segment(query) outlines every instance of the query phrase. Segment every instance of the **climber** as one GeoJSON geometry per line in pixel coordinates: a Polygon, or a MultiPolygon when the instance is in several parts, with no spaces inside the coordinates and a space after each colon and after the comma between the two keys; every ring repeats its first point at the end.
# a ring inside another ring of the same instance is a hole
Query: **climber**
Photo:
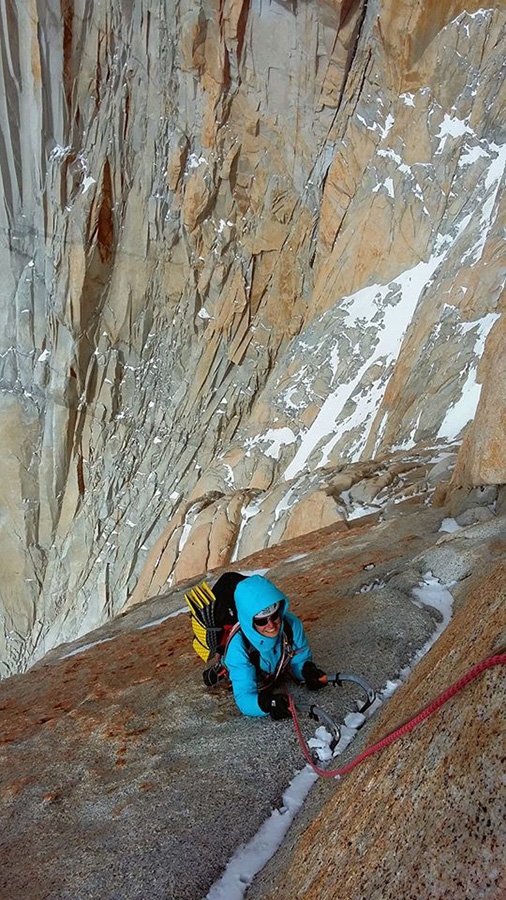
{"type": "Polygon", "coordinates": [[[234,596],[240,628],[230,639],[223,660],[231,682],[235,701],[241,712],[248,716],[270,716],[277,721],[290,716],[287,694],[273,691],[274,686],[283,672],[287,670],[299,681],[303,680],[308,688],[313,691],[322,688],[326,682],[326,674],[313,661],[302,623],[293,613],[288,612],[289,600],[269,579],[259,575],[242,578],[235,586],[234,596]]]}

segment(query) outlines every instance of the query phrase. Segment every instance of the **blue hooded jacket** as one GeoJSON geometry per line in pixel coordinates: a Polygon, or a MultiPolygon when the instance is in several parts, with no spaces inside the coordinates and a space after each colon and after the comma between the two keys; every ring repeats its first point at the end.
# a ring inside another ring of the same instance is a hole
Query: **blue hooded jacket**
{"type": "Polygon", "coordinates": [[[304,663],[312,657],[302,624],[296,616],[288,611],[289,602],[286,596],[271,582],[263,576],[252,575],[237,584],[234,594],[241,631],[237,632],[231,639],[226,652],[224,660],[232,685],[234,697],[238,707],[245,716],[266,716],[258,704],[258,692],[257,671],[250,659],[241,632],[260,655],[260,668],[267,673],[273,673],[280,661],[283,647],[282,627],[276,637],[265,637],[256,630],[253,624],[253,617],[273,603],[282,602],[282,617],[290,622],[293,634],[292,643],[294,655],[290,663],[290,669],[295,678],[303,681],[302,670],[304,663]]]}

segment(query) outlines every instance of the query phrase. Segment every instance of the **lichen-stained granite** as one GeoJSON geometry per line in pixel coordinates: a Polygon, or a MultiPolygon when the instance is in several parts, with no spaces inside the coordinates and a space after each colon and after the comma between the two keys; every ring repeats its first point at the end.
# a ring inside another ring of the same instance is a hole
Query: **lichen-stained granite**
{"type": "Polygon", "coordinates": [[[484,6],[475,0],[404,2],[397,0],[146,0],[99,3],[13,0],[0,9],[0,121],[1,127],[0,278],[0,675],[22,671],[59,642],[85,633],[120,612],[135,594],[136,602],[185,578],[269,544],[273,534],[289,526],[283,514],[295,496],[312,528],[342,519],[345,500],[336,505],[318,481],[326,467],[354,466],[428,444],[462,444],[457,467],[459,486],[498,485],[506,481],[502,448],[506,414],[504,334],[504,71],[505,3],[484,6]]]}

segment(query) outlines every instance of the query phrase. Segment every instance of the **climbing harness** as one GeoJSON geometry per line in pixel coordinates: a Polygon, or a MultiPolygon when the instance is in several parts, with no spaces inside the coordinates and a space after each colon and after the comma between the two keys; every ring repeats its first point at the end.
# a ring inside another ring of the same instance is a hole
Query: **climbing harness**
{"type": "MultiPolygon", "coordinates": [[[[273,673],[264,673],[260,668],[259,659],[252,658],[252,654],[249,655],[257,669],[257,676],[259,680],[259,691],[268,689],[275,683],[290,664],[295,654],[291,642],[288,638],[285,630],[282,637],[282,649],[280,659],[273,673]]],[[[287,624],[285,621],[285,629],[287,624]]],[[[256,652],[259,657],[258,651],[256,652]]]]}
{"type": "MultiPolygon", "coordinates": [[[[365,750],[349,763],[337,769],[331,770],[317,766],[303,737],[297,715],[297,711],[293,698],[289,694],[289,708],[303,753],[308,763],[317,775],[327,778],[339,778],[351,771],[367,758],[380,751],[405,735],[439,709],[452,697],[486,670],[498,665],[506,665],[506,653],[501,652],[484,660],[473,667],[446,690],[404,724],[365,750]]],[[[351,680],[345,678],[340,674],[340,680],[351,680]]],[[[357,680],[355,676],[352,680],[357,680]]]]}

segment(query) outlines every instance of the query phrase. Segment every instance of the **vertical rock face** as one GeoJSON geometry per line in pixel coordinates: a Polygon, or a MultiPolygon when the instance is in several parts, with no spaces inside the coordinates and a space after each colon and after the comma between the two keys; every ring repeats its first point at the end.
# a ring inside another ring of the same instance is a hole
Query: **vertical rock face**
{"type": "MultiPolygon", "coordinates": [[[[230,559],[240,532],[244,553],[252,514],[264,515],[266,535],[272,531],[280,506],[312,492],[312,473],[389,454],[392,449],[461,438],[470,421],[456,473],[460,484],[503,483],[506,477],[499,445],[505,413],[502,349],[504,192],[504,4],[408,2],[241,0],[31,3],[15,0],[1,11],[1,133],[0,524],[2,559],[0,655],[3,675],[21,669],[65,636],[80,634],[121,609],[129,596],[230,559]],[[205,521],[212,523],[205,559],[190,552],[205,521]]],[[[318,525],[329,521],[328,499],[318,505],[308,499],[306,509],[318,525]]]]}

